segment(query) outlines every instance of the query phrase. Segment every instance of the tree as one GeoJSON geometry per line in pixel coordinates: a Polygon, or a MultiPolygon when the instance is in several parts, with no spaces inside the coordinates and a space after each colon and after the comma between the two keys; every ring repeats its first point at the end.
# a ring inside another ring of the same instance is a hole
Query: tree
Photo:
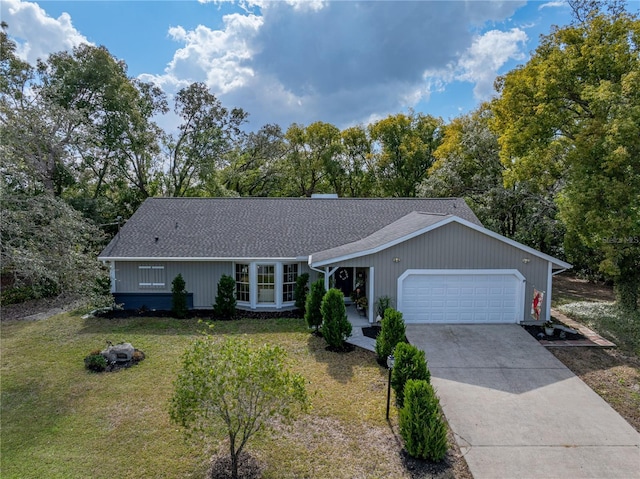
{"type": "Polygon", "coordinates": [[[443,141],[434,153],[436,160],[429,171],[429,175],[420,186],[420,195],[430,197],[463,197],[483,224],[487,228],[554,256],[564,256],[562,245],[564,228],[557,216],[556,197],[562,183],[556,180],[547,185],[533,179],[521,180],[505,185],[504,176],[506,168],[501,161],[497,134],[491,130],[489,124],[493,117],[489,104],[483,104],[474,112],[457,117],[443,128],[443,141]]]}
{"type": "Polygon", "coordinates": [[[12,287],[26,289],[26,299],[44,297],[65,293],[75,293],[89,296],[93,295],[98,281],[104,281],[108,277],[107,273],[95,259],[103,243],[104,237],[101,231],[60,199],[46,193],[32,194],[28,195],[10,188],[4,181],[4,177],[0,177],[0,188],[3,192],[2,213],[0,217],[1,271],[3,279],[3,290],[7,291],[7,283],[12,287]]]}
{"type": "Polygon", "coordinates": [[[172,282],[172,311],[177,318],[184,318],[186,315],[188,310],[187,301],[187,297],[186,284],[181,274],[178,274],[172,282]]]}
{"type": "Polygon", "coordinates": [[[284,140],[284,134],[278,125],[266,124],[256,132],[249,132],[245,137],[241,137],[242,143],[238,145],[226,155],[227,165],[220,171],[220,180],[225,188],[236,193],[241,196],[275,196],[282,191],[283,174],[278,168],[278,164],[282,164],[287,150],[287,146],[284,140]]]}
{"type": "Polygon", "coordinates": [[[404,404],[399,413],[399,423],[400,433],[405,443],[405,448],[410,456],[426,460],[438,462],[444,458],[448,450],[447,427],[440,411],[439,401],[432,386],[427,381],[411,379],[405,384],[405,397],[404,404]]]}
{"type": "Polygon", "coordinates": [[[280,165],[284,181],[282,195],[287,196],[304,196],[309,197],[314,193],[326,192],[336,185],[330,185],[328,180],[331,175],[340,175],[337,160],[337,156],[341,149],[340,138],[340,131],[333,125],[322,122],[316,122],[306,127],[295,123],[287,129],[285,136],[288,146],[287,153],[280,165]]]}
{"type": "Polygon", "coordinates": [[[176,136],[169,135],[165,141],[168,152],[169,161],[166,183],[167,194],[176,197],[187,196],[222,188],[216,173],[225,166],[219,162],[236,144],[242,134],[240,127],[246,120],[247,114],[241,108],[226,109],[204,83],[194,83],[182,89],[176,95],[174,112],[182,119],[176,136]]]}
{"type": "Polygon", "coordinates": [[[534,179],[550,184],[559,178],[567,182],[558,199],[560,217],[566,225],[568,237],[601,254],[599,269],[614,281],[619,305],[627,309],[637,310],[640,291],[640,183],[640,93],[637,86],[640,82],[640,19],[617,9],[608,14],[602,13],[600,2],[573,2],[578,14],[573,25],[556,29],[542,38],[539,46],[528,63],[498,79],[497,86],[501,96],[492,105],[496,116],[493,125],[500,134],[501,158],[508,170],[507,181],[534,179]]]}
{"type": "Polygon", "coordinates": [[[214,306],[213,304],[214,313],[222,319],[234,319],[236,312],[235,281],[233,277],[223,274],[220,279],[217,286],[217,293],[214,306]]]}
{"type": "Polygon", "coordinates": [[[324,279],[320,278],[311,284],[310,292],[307,296],[305,306],[305,314],[304,316],[307,323],[310,328],[315,328],[315,332],[317,333],[322,322],[323,318],[322,317],[321,306],[323,298],[326,293],[324,285],[324,279]]]}
{"type": "Polygon", "coordinates": [[[233,337],[228,337],[221,341],[209,336],[198,339],[188,348],[183,357],[181,370],[175,383],[175,391],[170,403],[170,418],[183,427],[188,434],[204,439],[215,439],[222,430],[228,437],[233,479],[238,477],[238,458],[249,440],[257,433],[266,428],[270,419],[292,417],[295,413],[308,407],[304,377],[290,372],[285,363],[286,353],[282,347],[265,344],[257,348],[250,340],[233,337]]]}
{"type": "Polygon", "coordinates": [[[401,114],[390,116],[369,126],[369,133],[372,141],[377,143],[378,152],[374,161],[376,176],[383,195],[394,197],[415,197],[419,186],[434,161],[433,154],[441,142],[442,120],[428,115],[418,114],[412,111],[409,115],[401,114]]]}
{"type": "Polygon", "coordinates": [[[321,306],[321,310],[323,322],[321,331],[324,338],[330,347],[336,350],[342,350],[344,342],[351,334],[352,330],[352,325],[348,320],[342,291],[332,288],[327,292],[322,300],[321,306]]]}

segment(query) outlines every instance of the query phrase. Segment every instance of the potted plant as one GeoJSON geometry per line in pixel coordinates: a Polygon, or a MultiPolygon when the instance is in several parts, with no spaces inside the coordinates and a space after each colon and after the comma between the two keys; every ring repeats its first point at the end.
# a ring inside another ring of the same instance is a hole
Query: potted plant
{"type": "Polygon", "coordinates": [[[368,305],[368,301],[367,297],[363,296],[360,297],[356,299],[356,306],[357,310],[362,311],[363,311],[365,316],[366,316],[366,312],[368,305]]]}
{"type": "Polygon", "coordinates": [[[554,324],[550,321],[546,321],[543,325],[545,332],[546,335],[549,336],[553,336],[554,334],[554,324]]]}

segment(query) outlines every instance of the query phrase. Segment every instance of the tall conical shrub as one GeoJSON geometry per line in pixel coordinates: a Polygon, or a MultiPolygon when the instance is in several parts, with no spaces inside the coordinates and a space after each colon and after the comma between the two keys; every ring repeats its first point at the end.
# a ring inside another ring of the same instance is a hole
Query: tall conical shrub
{"type": "Polygon", "coordinates": [[[178,318],[184,318],[186,315],[188,310],[187,303],[187,297],[186,284],[181,274],[178,274],[172,282],[172,313],[178,318]]]}
{"type": "Polygon", "coordinates": [[[324,338],[330,347],[336,349],[342,348],[344,340],[350,336],[352,331],[352,325],[348,320],[342,291],[332,288],[325,295],[321,304],[321,309],[323,322],[321,331],[324,338]]]}
{"type": "Polygon", "coordinates": [[[380,363],[384,364],[388,356],[392,354],[397,344],[401,342],[405,342],[406,334],[406,327],[403,318],[402,313],[391,308],[387,308],[384,312],[384,316],[381,323],[381,329],[376,339],[375,349],[380,363]]]}
{"type": "Polygon", "coordinates": [[[402,408],[404,397],[404,390],[406,382],[411,379],[418,380],[424,380],[430,383],[430,373],[428,369],[424,351],[408,343],[401,342],[396,345],[394,352],[395,363],[392,371],[391,384],[395,392],[398,406],[402,408]]]}
{"type": "Polygon", "coordinates": [[[440,411],[439,401],[432,386],[427,381],[410,379],[406,382],[404,404],[399,413],[399,429],[404,441],[406,450],[410,456],[431,461],[441,461],[445,456],[448,450],[447,433],[447,427],[440,411]]]}
{"type": "Polygon", "coordinates": [[[321,278],[312,283],[310,290],[306,298],[305,309],[305,320],[310,328],[315,328],[316,333],[322,323],[322,317],[321,306],[322,300],[326,292],[324,285],[324,279],[321,278]]]}

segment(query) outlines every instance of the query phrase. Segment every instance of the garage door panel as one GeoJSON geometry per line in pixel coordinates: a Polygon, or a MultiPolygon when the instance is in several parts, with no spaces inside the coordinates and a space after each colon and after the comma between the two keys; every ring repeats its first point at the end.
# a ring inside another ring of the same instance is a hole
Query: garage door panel
{"type": "Polygon", "coordinates": [[[495,272],[490,271],[481,273],[463,272],[457,274],[433,274],[420,272],[409,274],[401,280],[399,295],[402,299],[402,311],[406,322],[443,323],[513,323],[521,319],[522,277],[517,277],[519,273],[495,272]]]}

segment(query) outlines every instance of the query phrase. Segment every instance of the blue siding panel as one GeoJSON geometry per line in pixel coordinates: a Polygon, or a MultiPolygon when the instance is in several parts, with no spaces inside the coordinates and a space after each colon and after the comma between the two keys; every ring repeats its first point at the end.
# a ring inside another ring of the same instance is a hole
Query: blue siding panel
{"type": "MultiPolygon", "coordinates": [[[[123,309],[128,310],[146,309],[153,310],[172,310],[172,293],[114,293],[114,299],[116,304],[122,304],[123,309]]],[[[187,306],[189,309],[193,309],[193,293],[187,293],[187,306]]]]}

